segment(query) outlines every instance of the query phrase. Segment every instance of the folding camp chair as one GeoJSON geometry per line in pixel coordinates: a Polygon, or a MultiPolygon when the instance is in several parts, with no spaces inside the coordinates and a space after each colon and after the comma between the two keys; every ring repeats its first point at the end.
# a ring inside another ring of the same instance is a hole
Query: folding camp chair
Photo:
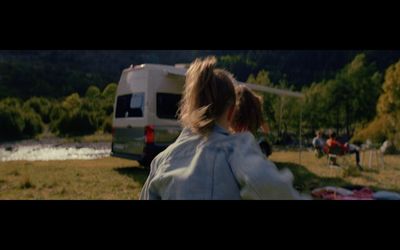
{"type": "Polygon", "coordinates": [[[333,168],[335,168],[339,166],[343,167],[348,165],[348,161],[347,156],[341,147],[335,144],[335,145],[328,147],[327,148],[327,153],[328,167],[333,168]],[[340,164],[338,164],[338,160],[340,156],[341,160],[340,164]],[[332,164],[332,162],[335,162],[337,165],[332,164]]]}
{"type": "Polygon", "coordinates": [[[380,147],[377,145],[372,145],[371,143],[367,144],[367,148],[364,151],[364,152],[363,156],[361,160],[362,162],[366,162],[365,160],[366,156],[368,159],[368,166],[370,169],[373,165],[374,160],[377,166],[382,168],[383,170],[385,164],[384,159],[384,155],[390,145],[390,141],[385,141],[380,147]]]}

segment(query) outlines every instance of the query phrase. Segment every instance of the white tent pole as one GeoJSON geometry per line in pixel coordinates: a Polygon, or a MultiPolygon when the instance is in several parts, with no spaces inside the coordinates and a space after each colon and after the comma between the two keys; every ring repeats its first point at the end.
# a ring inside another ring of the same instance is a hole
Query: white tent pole
{"type": "Polygon", "coordinates": [[[282,115],[283,107],[283,96],[280,96],[280,114],[279,129],[279,134],[281,137],[282,140],[282,119],[283,113],[282,115]]]}
{"type": "Polygon", "coordinates": [[[238,84],[244,84],[248,87],[253,90],[265,92],[275,94],[282,96],[288,96],[300,98],[304,98],[304,94],[303,93],[286,90],[275,88],[264,86],[258,84],[254,84],[248,83],[238,82],[238,84]]]}
{"type": "Polygon", "coordinates": [[[303,105],[301,105],[300,108],[300,119],[299,134],[299,165],[301,165],[301,161],[302,145],[302,111],[303,105]]]}

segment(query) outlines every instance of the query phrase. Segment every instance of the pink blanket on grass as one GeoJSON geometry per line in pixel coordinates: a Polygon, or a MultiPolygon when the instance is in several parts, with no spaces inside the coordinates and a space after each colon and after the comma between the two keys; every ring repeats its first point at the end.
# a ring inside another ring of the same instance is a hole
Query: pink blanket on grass
{"type": "Polygon", "coordinates": [[[344,188],[336,188],[329,187],[325,188],[320,188],[313,191],[312,194],[314,197],[319,198],[325,200],[373,200],[373,192],[371,189],[367,188],[363,188],[359,190],[353,190],[353,191],[342,189],[344,188]]]}

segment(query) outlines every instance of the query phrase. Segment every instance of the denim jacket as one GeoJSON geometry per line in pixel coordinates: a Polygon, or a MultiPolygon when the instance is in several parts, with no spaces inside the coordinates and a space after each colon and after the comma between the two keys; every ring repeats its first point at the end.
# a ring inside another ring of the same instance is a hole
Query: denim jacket
{"type": "Polygon", "coordinates": [[[249,132],[240,133],[232,135],[220,126],[215,126],[213,130],[207,137],[196,134],[187,128],[183,129],[178,139],[152,161],[150,173],[141,192],[140,199],[145,200],[163,199],[172,200],[224,200],[253,199],[269,199],[278,200],[301,199],[302,197],[292,186],[293,175],[287,170],[279,172],[274,164],[263,155],[253,135],[249,132]]]}

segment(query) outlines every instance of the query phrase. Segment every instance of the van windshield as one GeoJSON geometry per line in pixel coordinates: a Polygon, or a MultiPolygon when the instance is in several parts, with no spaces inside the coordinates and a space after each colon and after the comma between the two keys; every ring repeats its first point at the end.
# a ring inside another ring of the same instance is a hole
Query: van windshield
{"type": "Polygon", "coordinates": [[[161,93],[157,93],[157,117],[163,119],[174,119],[176,120],[178,116],[177,111],[178,111],[179,103],[181,99],[182,95],[181,94],[161,93]]]}
{"type": "Polygon", "coordinates": [[[131,94],[118,96],[117,98],[117,102],[115,116],[116,118],[133,117],[143,117],[144,109],[144,93],[133,93],[131,94]]]}

